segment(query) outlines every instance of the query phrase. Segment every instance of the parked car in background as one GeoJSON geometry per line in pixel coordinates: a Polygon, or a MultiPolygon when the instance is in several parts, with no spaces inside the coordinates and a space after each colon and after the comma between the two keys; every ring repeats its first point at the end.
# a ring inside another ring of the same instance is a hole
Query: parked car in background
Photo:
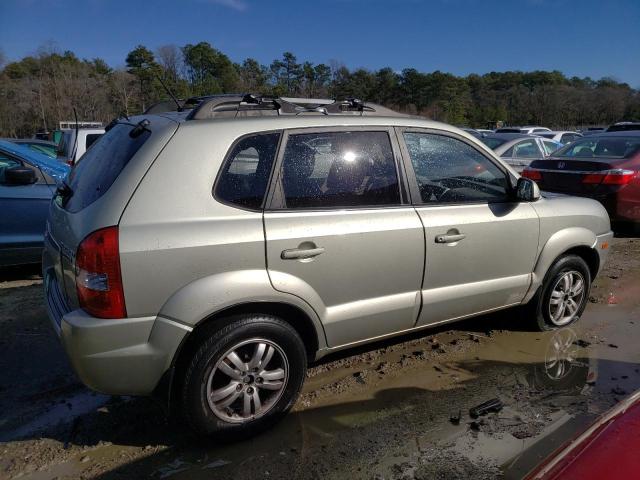
{"type": "Polygon", "coordinates": [[[584,431],[580,433],[556,450],[536,468],[526,476],[524,480],[590,480],[613,479],[640,479],[640,461],[637,456],[640,445],[640,391],[636,391],[630,396],[622,400],[595,421],[584,431]]]}
{"type": "Polygon", "coordinates": [[[29,147],[0,140],[0,266],[33,263],[39,263],[41,258],[46,219],[51,199],[56,189],[56,181],[65,177],[69,170],[68,166],[46,155],[33,151],[29,147]]]}
{"type": "Polygon", "coordinates": [[[534,159],[538,159],[545,158],[563,145],[553,140],[545,139],[541,137],[518,133],[495,133],[484,135],[479,139],[495,152],[514,169],[519,172],[534,159]]]}
{"type": "Polygon", "coordinates": [[[595,134],[604,132],[606,129],[606,127],[588,127],[588,128],[580,130],[579,129],[579,133],[581,133],[583,137],[595,134]]]}
{"type": "Polygon", "coordinates": [[[82,156],[105,132],[105,128],[78,128],[78,138],[76,143],[76,130],[72,128],[61,130],[61,138],[58,147],[58,157],[64,160],[70,165],[74,165],[82,156]]]}
{"type": "Polygon", "coordinates": [[[472,128],[466,127],[458,127],[462,130],[477,138],[479,138],[483,135],[477,130],[472,128]]]}
{"type": "Polygon", "coordinates": [[[640,131],[622,132],[607,132],[582,138],[557,151],[549,159],[533,161],[523,172],[523,176],[535,180],[543,190],[593,198],[604,204],[613,222],[640,222],[640,178],[638,173],[640,169],[640,131]]]}
{"type": "Polygon", "coordinates": [[[539,132],[535,134],[538,136],[549,139],[553,140],[563,145],[566,145],[574,141],[579,138],[582,138],[582,134],[574,131],[551,131],[549,132],[539,132]]]}
{"type": "Polygon", "coordinates": [[[532,135],[530,134],[536,134],[539,132],[547,132],[551,131],[548,127],[530,126],[523,126],[521,127],[503,127],[495,130],[495,133],[519,133],[532,135]]]}
{"type": "Polygon", "coordinates": [[[536,183],[519,176],[485,145],[452,126],[399,114],[379,106],[351,100],[317,104],[247,96],[207,99],[191,111],[139,116],[115,124],[69,173],[68,186],[52,200],[42,265],[48,314],[80,379],[96,390],[117,395],[163,393],[196,431],[225,440],[252,435],[271,426],[293,406],[304,381],[307,364],[338,350],[503,308],[528,304],[530,319],[540,330],[553,330],[577,321],[588,303],[590,284],[605,260],[612,235],[606,210],[596,201],[572,197],[541,197],[536,183]]]}
{"type": "Polygon", "coordinates": [[[607,132],[628,131],[640,131],[640,122],[619,122],[609,126],[606,130],[607,132]]]}
{"type": "Polygon", "coordinates": [[[9,142],[28,147],[30,149],[38,153],[44,154],[52,158],[57,158],[57,144],[53,142],[46,140],[42,140],[34,138],[32,139],[18,139],[6,138],[1,140],[9,142]]]}

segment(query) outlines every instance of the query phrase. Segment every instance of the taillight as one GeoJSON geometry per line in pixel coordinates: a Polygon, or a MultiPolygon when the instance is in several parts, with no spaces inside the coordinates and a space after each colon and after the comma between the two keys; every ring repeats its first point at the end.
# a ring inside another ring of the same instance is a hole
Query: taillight
{"type": "Polygon", "coordinates": [[[625,185],[631,182],[635,176],[635,172],[631,170],[619,169],[615,169],[611,170],[606,170],[593,173],[585,174],[582,179],[582,183],[589,184],[620,185],[625,185]]]}
{"type": "Polygon", "coordinates": [[[118,226],[112,226],[95,231],[88,235],[79,245],[76,256],[76,288],[80,307],[92,315],[99,318],[126,318],[126,311],[120,265],[118,230],[118,226]]]}
{"type": "Polygon", "coordinates": [[[522,173],[523,177],[531,179],[531,180],[538,181],[542,180],[542,173],[539,171],[535,170],[525,167],[525,168],[522,173]]]}

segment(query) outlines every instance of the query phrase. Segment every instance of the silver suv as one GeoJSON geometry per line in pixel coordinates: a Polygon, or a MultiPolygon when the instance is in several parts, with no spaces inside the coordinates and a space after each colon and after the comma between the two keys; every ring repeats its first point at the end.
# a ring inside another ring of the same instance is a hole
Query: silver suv
{"type": "Polygon", "coordinates": [[[534,181],[520,177],[483,144],[455,127],[395,113],[381,107],[354,101],[338,102],[227,96],[206,98],[190,111],[157,113],[111,123],[105,136],[88,151],[59,188],[50,208],[43,260],[46,297],[51,320],[78,375],[90,387],[104,393],[134,395],[159,394],[200,433],[240,437],[264,429],[291,409],[302,386],[308,363],[340,349],[525,303],[535,326],[549,330],[576,322],[585,308],[591,283],[604,261],[612,235],[606,210],[594,200],[556,195],[541,195],[534,181]]]}

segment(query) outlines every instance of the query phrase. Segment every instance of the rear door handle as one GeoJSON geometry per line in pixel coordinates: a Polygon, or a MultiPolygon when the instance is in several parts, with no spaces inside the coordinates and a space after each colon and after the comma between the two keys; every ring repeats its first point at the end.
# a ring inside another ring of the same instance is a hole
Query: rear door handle
{"type": "Polygon", "coordinates": [[[437,235],[435,238],[435,243],[454,243],[462,240],[467,237],[466,236],[465,234],[458,233],[460,234],[447,234],[437,235]]]}
{"type": "Polygon", "coordinates": [[[307,259],[312,258],[324,253],[325,249],[322,247],[315,248],[300,248],[283,250],[281,253],[281,257],[283,260],[294,259],[307,259]]]}

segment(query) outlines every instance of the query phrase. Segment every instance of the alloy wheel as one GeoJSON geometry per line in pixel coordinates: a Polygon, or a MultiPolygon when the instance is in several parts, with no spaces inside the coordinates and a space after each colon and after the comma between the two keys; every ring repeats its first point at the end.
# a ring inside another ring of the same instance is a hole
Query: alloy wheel
{"type": "Polygon", "coordinates": [[[224,353],[217,362],[208,377],[206,389],[206,397],[210,408],[218,418],[231,423],[243,423],[261,417],[271,410],[280,398],[286,386],[289,374],[288,360],[283,350],[274,342],[261,338],[255,338],[238,343],[224,353]]]}

